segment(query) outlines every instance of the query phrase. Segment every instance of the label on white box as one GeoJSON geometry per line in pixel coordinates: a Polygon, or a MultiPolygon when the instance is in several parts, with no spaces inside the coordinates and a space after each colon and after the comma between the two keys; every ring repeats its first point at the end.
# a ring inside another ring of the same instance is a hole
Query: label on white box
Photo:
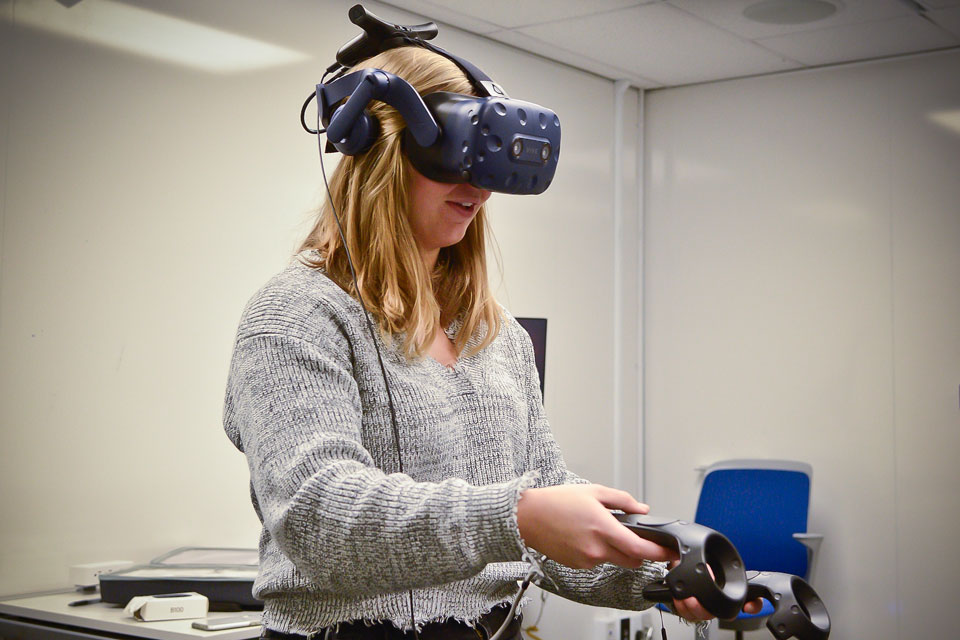
{"type": "Polygon", "coordinates": [[[147,622],[152,621],[199,618],[207,616],[209,604],[207,597],[195,592],[164,594],[148,596],[138,596],[131,599],[124,610],[129,615],[139,620],[147,622]]]}

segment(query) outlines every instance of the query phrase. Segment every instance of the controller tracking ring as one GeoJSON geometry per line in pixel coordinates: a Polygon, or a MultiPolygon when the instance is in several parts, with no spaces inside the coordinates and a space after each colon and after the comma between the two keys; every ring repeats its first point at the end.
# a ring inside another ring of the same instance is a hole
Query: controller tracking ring
{"type": "Polygon", "coordinates": [[[828,640],[831,626],[829,614],[822,600],[811,586],[804,580],[791,574],[772,572],[752,572],[748,572],[748,584],[747,599],[765,598],[774,605],[775,611],[771,614],[766,623],[767,627],[778,640],[785,640],[794,636],[800,640],[828,640]]]}
{"type": "Polygon", "coordinates": [[[733,544],[722,534],[704,526],[675,519],[668,519],[632,514],[613,514],[622,524],[639,536],[663,546],[676,550],[680,556],[680,563],[668,572],[664,580],[669,589],[669,596],[663,593],[657,594],[655,589],[644,593],[654,600],[684,599],[692,596],[697,598],[706,610],[719,618],[732,618],[738,615],[747,599],[747,582],[743,561],[733,544]]]}

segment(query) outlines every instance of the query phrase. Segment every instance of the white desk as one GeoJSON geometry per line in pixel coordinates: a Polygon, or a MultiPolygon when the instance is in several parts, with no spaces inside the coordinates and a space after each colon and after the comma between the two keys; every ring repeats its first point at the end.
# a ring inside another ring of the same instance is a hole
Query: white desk
{"type": "MultiPolygon", "coordinates": [[[[142,622],[129,617],[120,606],[99,603],[70,607],[69,602],[97,597],[97,594],[87,595],[73,591],[0,599],[0,640],[9,640],[49,638],[99,639],[106,638],[141,638],[155,640],[197,640],[203,638],[218,640],[246,640],[259,637],[260,626],[220,631],[202,631],[191,627],[192,620],[142,622]]],[[[257,617],[260,612],[248,611],[244,612],[210,612],[208,619],[242,616],[257,617]]]]}

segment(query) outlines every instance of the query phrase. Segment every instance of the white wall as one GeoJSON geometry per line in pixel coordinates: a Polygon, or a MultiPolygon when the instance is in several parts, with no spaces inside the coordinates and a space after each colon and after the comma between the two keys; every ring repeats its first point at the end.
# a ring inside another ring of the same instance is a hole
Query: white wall
{"type": "MultiPolygon", "coordinates": [[[[337,48],[357,32],[345,17],[350,2],[222,0],[127,3],[305,53],[306,61],[264,69],[220,74],[146,57],[27,25],[24,16],[36,14],[38,1],[17,0],[4,4],[4,75],[0,103],[5,163],[0,284],[0,486],[0,595],[65,585],[68,564],[119,558],[143,561],[180,545],[255,546],[259,527],[248,500],[246,463],[220,432],[221,402],[234,331],[243,305],[256,288],[285,264],[322,196],[316,143],[300,129],[297,111],[337,48]]],[[[549,318],[546,406],[572,469],[597,481],[611,483],[611,372],[613,311],[611,163],[613,83],[444,27],[437,42],[477,63],[516,97],[551,106],[564,122],[563,157],[552,189],[538,198],[495,195],[491,203],[506,276],[499,295],[516,314],[549,318]]],[[[542,627],[577,631],[586,619],[585,607],[557,603],[542,627]]],[[[68,10],[48,1],[73,34],[88,33],[88,12],[99,0],[87,0],[68,10]]],[[[372,3],[371,10],[402,23],[421,20],[372,3]]],[[[626,111],[635,118],[636,94],[626,111]]],[[[636,277],[622,286],[636,290],[636,277]]]]}
{"type": "Polygon", "coordinates": [[[960,131],[936,124],[934,113],[951,112],[954,124],[960,119],[960,54],[954,52],[871,64],[650,92],[647,99],[646,304],[645,326],[648,498],[657,510],[692,517],[697,493],[695,466],[737,456],[808,460],[814,467],[810,529],[826,535],[815,586],[830,606],[836,639],[954,637],[953,586],[960,567],[960,496],[958,384],[960,380],[960,185],[960,131]]]}

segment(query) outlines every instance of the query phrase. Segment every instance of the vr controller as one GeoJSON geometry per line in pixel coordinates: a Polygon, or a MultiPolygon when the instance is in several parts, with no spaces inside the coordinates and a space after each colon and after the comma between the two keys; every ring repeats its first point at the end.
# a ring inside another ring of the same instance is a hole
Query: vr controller
{"type": "Polygon", "coordinates": [[[417,170],[431,180],[447,183],[469,183],[484,190],[517,194],[540,194],[552,183],[559,157],[561,131],[559,119],[553,111],[536,104],[510,98],[503,89],[473,64],[428,42],[438,31],[434,23],[409,26],[396,25],[382,20],[358,4],[349,10],[349,19],[364,31],[338,50],[337,61],[326,70],[335,74],[331,80],[320,82],[301,110],[301,124],[309,133],[323,133],[307,126],[304,120],[305,108],[316,95],[319,118],[327,135],[327,152],[338,151],[346,155],[358,155],[370,149],[379,132],[379,123],[366,109],[372,100],[382,101],[396,108],[407,124],[403,142],[404,152],[417,170]],[[474,88],[476,96],[444,92],[435,92],[421,97],[411,85],[401,78],[380,69],[365,69],[344,75],[349,68],[378,53],[401,46],[418,46],[448,58],[462,70],[474,88]]]}
{"type": "Polygon", "coordinates": [[[748,600],[759,598],[767,599],[774,605],[775,611],[767,620],[766,625],[773,635],[780,640],[795,637],[801,640],[826,640],[829,636],[831,625],[829,615],[822,601],[810,585],[799,577],[784,573],[766,572],[748,572],[748,600]]]}
{"type": "Polygon", "coordinates": [[[782,573],[745,571],[743,561],[733,544],[722,534],[704,526],[675,519],[658,518],[633,514],[615,514],[618,520],[637,535],[678,552],[680,556],[679,564],[669,571],[663,580],[647,585],[643,591],[644,598],[651,601],[668,603],[675,599],[696,597],[707,611],[720,618],[735,618],[749,599],[766,598],[776,609],[766,623],[773,635],[780,640],[796,637],[800,640],[825,640],[829,637],[830,621],[825,605],[810,585],[799,577],[782,573]]]}
{"type": "Polygon", "coordinates": [[[733,544],[722,534],[704,526],[675,519],[668,519],[632,514],[616,514],[618,520],[637,535],[678,552],[681,560],[664,578],[664,590],[644,589],[644,596],[653,595],[666,598],[667,603],[674,598],[681,599],[695,596],[710,613],[721,618],[736,617],[746,601],[747,583],[743,561],[733,544]]]}

